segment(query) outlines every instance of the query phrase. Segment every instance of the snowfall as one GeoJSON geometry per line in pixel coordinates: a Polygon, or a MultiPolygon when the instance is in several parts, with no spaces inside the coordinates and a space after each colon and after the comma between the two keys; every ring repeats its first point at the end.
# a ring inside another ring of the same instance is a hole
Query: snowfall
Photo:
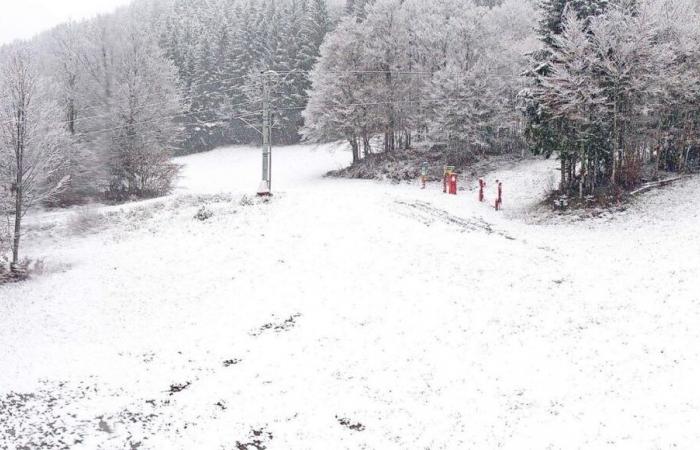
{"type": "Polygon", "coordinates": [[[324,173],[350,163],[350,153],[340,145],[281,147],[274,152],[273,197],[267,200],[255,197],[261,173],[261,153],[255,148],[225,148],[176,160],[184,166],[177,190],[169,197],[129,204],[32,213],[28,218],[24,255],[43,262],[42,272],[26,283],[0,286],[0,449],[212,449],[216,450],[307,449],[691,449],[700,446],[700,236],[698,210],[700,179],[690,178],[668,187],[645,193],[625,206],[588,215],[559,215],[538,205],[556,181],[556,161],[527,160],[501,171],[481,174],[487,182],[487,203],[478,203],[475,178],[462,179],[458,196],[443,195],[441,186],[325,178],[324,173]],[[504,211],[496,212],[491,206],[497,178],[504,183],[504,211]]]}

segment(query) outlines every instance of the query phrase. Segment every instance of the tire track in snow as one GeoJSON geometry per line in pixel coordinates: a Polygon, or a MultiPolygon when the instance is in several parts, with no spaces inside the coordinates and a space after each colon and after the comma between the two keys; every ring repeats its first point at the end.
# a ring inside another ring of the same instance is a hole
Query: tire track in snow
{"type": "Polygon", "coordinates": [[[455,226],[463,231],[482,231],[490,235],[493,234],[503,237],[508,240],[517,242],[516,238],[501,230],[496,229],[489,223],[482,219],[478,218],[468,219],[456,216],[444,210],[438,208],[426,202],[418,201],[411,203],[396,199],[396,203],[411,210],[412,214],[404,214],[408,217],[418,220],[428,226],[440,222],[455,226]]]}

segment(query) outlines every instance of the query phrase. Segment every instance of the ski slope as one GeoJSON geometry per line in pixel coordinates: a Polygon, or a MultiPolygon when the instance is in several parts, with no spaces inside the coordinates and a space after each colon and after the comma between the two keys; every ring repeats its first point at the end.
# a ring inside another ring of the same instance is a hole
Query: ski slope
{"type": "Polygon", "coordinates": [[[177,159],[184,169],[176,192],[167,198],[91,211],[94,227],[80,234],[73,229],[80,210],[32,216],[27,255],[45,260],[46,273],[27,283],[0,287],[0,448],[151,449],[545,449],[602,448],[631,449],[694,448],[700,440],[700,393],[696,381],[700,363],[700,255],[697,202],[700,181],[696,179],[646,194],[624,211],[585,219],[547,215],[535,208],[555,176],[556,161],[528,161],[513,169],[484,175],[491,188],[497,178],[505,182],[505,210],[500,213],[476,201],[476,187],[469,185],[456,196],[445,196],[437,184],[423,191],[414,185],[323,178],[323,174],[351,162],[342,146],[299,146],[274,149],[273,199],[266,203],[252,196],[259,182],[260,151],[240,146],[177,159]],[[203,205],[214,216],[203,222],[192,218],[203,205]]]}

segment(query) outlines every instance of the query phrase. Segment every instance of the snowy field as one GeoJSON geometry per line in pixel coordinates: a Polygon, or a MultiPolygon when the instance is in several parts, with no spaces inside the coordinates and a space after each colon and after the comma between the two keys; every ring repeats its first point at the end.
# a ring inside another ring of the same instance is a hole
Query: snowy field
{"type": "Polygon", "coordinates": [[[134,204],[38,214],[31,218],[26,255],[44,260],[45,274],[27,283],[0,287],[0,449],[211,449],[215,450],[308,449],[693,449],[700,443],[700,288],[699,178],[643,195],[624,211],[584,220],[543,215],[533,209],[556,176],[556,161],[527,162],[512,170],[484,175],[492,187],[497,177],[505,182],[505,211],[498,213],[477,201],[473,185],[456,197],[443,195],[437,184],[422,192],[417,186],[322,178],[325,172],[349,164],[350,155],[339,147],[298,147],[275,149],[273,189],[278,194],[267,203],[252,196],[259,181],[260,157],[258,149],[228,148],[177,160],[185,166],[179,188],[171,197],[134,204]],[[209,220],[193,219],[203,205],[209,220]]]}

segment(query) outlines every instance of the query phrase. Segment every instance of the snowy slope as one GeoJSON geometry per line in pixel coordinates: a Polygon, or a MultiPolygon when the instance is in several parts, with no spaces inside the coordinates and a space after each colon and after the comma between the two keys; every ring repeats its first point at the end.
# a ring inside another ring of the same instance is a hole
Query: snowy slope
{"type": "Polygon", "coordinates": [[[484,175],[492,187],[496,178],[505,181],[505,211],[498,213],[478,202],[472,185],[455,197],[444,196],[437,184],[422,192],[415,186],[321,178],[323,173],[349,163],[349,154],[341,149],[298,147],[275,149],[274,198],[268,203],[249,197],[258,184],[260,157],[257,149],[231,148],[179,159],[184,168],[178,192],[167,198],[128,206],[101,208],[99,225],[85,236],[71,233],[71,216],[37,215],[29,254],[46,259],[48,274],[24,284],[0,288],[0,448],[37,447],[91,449],[270,449],[693,448],[699,440],[700,394],[694,383],[700,364],[699,294],[696,284],[700,272],[697,200],[700,184],[697,178],[644,196],[625,212],[584,221],[554,217],[534,223],[532,212],[557,165],[552,161],[527,162],[517,169],[484,175]],[[203,223],[192,218],[203,204],[215,215],[203,223]]]}

